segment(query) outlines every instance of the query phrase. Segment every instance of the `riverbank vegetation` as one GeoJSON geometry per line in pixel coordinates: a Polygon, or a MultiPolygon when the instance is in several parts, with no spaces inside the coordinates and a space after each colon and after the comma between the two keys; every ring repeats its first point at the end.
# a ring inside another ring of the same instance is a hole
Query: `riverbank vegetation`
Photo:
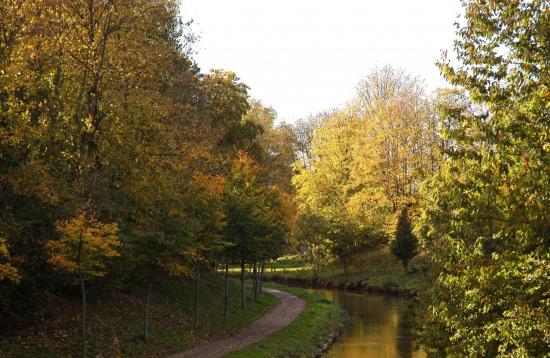
{"type": "Polygon", "coordinates": [[[406,270],[401,264],[399,260],[393,255],[388,247],[382,247],[377,249],[354,256],[347,271],[338,263],[329,264],[323,267],[315,279],[313,275],[312,268],[304,258],[294,256],[290,259],[285,257],[280,260],[284,263],[279,266],[279,260],[273,264],[273,269],[267,270],[265,274],[267,280],[271,280],[277,277],[281,278],[300,279],[319,288],[331,288],[353,290],[369,292],[410,295],[417,295],[427,289],[431,281],[431,264],[427,257],[423,254],[414,258],[406,270]],[[292,265],[287,266],[290,261],[292,265]]]}
{"type": "Polygon", "coordinates": [[[348,318],[342,308],[332,302],[322,298],[318,295],[299,288],[293,288],[270,283],[269,286],[287,291],[305,300],[306,308],[293,322],[268,338],[243,349],[228,354],[227,358],[296,357],[315,357],[324,352],[342,331],[348,318]]]}
{"type": "Polygon", "coordinates": [[[324,275],[325,267],[339,265],[344,276],[349,276],[356,257],[388,245],[405,266],[418,250],[430,265],[425,273],[429,289],[422,294],[423,324],[421,339],[431,352],[440,356],[544,356],[548,352],[550,320],[549,290],[550,246],[550,164],[549,59],[550,9],[546,1],[470,1],[463,2],[465,14],[458,26],[453,59],[444,55],[438,66],[453,88],[438,91],[432,96],[425,94],[421,81],[399,70],[385,67],[373,71],[360,85],[357,93],[348,106],[322,115],[304,124],[301,159],[294,180],[298,213],[296,234],[314,278],[324,275]]]}

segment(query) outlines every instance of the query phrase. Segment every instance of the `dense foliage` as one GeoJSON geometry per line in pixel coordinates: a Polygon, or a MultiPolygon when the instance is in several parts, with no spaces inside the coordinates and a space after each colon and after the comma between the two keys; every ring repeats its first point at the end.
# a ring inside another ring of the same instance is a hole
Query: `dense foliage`
{"type": "Polygon", "coordinates": [[[419,233],[430,256],[439,268],[439,275],[428,299],[424,341],[443,355],[476,356],[537,357],[547,356],[550,345],[550,104],[550,4],[546,0],[522,1],[465,1],[465,22],[459,26],[455,47],[458,65],[444,59],[440,66],[450,83],[463,89],[470,99],[470,103],[456,93],[447,106],[446,159],[440,172],[426,184],[423,191],[424,207],[420,223],[419,233]]]}
{"type": "Polygon", "coordinates": [[[432,104],[424,93],[421,81],[400,70],[388,66],[374,70],[360,85],[356,98],[344,109],[323,115],[307,124],[297,123],[297,134],[301,159],[296,163],[297,173],[292,180],[296,190],[295,199],[299,215],[296,236],[301,239],[302,246],[314,268],[334,258],[347,270],[354,256],[360,252],[388,242],[394,233],[397,216],[404,206],[415,200],[420,183],[438,169],[440,159],[438,125],[432,104]]]}
{"type": "Polygon", "coordinates": [[[10,328],[34,313],[45,298],[73,292],[78,281],[83,304],[82,333],[86,332],[86,286],[96,285],[94,292],[132,284],[151,286],[151,282],[161,275],[189,277],[219,261],[241,260],[252,263],[274,258],[282,253],[293,211],[288,196],[291,167],[285,163],[294,161],[292,135],[285,126],[275,127],[274,112],[249,98],[248,89],[234,73],[220,70],[202,74],[190,55],[195,38],[179,17],[179,3],[174,0],[86,1],[9,0],[0,2],[0,311],[4,328],[10,328]],[[254,167],[255,180],[244,180],[244,167],[254,167]],[[272,115],[262,122],[253,115],[262,111],[272,115]],[[268,172],[278,173],[269,181],[268,172]]]}

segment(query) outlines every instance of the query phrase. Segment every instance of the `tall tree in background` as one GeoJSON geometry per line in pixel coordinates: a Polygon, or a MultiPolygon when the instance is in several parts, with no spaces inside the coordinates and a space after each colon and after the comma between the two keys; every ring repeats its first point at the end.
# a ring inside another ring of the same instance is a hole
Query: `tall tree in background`
{"type": "Polygon", "coordinates": [[[296,159],[296,139],[291,126],[285,123],[275,124],[277,115],[273,108],[264,106],[260,101],[252,100],[250,109],[243,120],[257,125],[261,130],[255,140],[255,148],[248,150],[262,166],[264,168],[262,181],[269,185],[276,185],[287,192],[291,191],[290,185],[292,173],[292,166],[296,159]]]}
{"type": "MultiPolygon", "coordinates": [[[[420,183],[431,175],[439,167],[441,142],[438,134],[439,128],[432,106],[425,95],[422,82],[401,70],[386,66],[375,70],[360,83],[356,97],[345,109],[322,115],[311,124],[299,123],[295,129],[300,160],[293,181],[297,192],[296,199],[301,216],[323,219],[325,228],[331,228],[319,236],[332,232],[331,251],[335,256],[346,260],[361,247],[367,248],[387,240],[394,233],[396,220],[401,208],[416,200],[420,183]]],[[[310,231],[311,227],[304,227],[302,231],[310,231]]]]}
{"type": "Polygon", "coordinates": [[[395,214],[417,194],[419,184],[437,169],[439,160],[438,126],[433,117],[432,110],[425,94],[423,82],[401,70],[388,66],[376,69],[360,83],[355,103],[360,116],[364,121],[365,145],[358,147],[366,150],[362,153],[358,151],[357,155],[364,157],[366,164],[357,168],[363,173],[358,173],[358,177],[367,177],[376,178],[376,185],[382,186],[386,196],[392,201],[392,209],[395,214]]]}
{"type": "Polygon", "coordinates": [[[424,245],[440,271],[428,301],[424,339],[429,346],[438,347],[441,355],[476,356],[546,356],[550,343],[550,144],[550,114],[548,104],[550,92],[550,4],[546,0],[491,1],[465,0],[465,22],[458,27],[455,49],[458,66],[445,59],[439,65],[449,82],[464,89],[475,106],[462,112],[455,106],[447,113],[455,125],[446,129],[448,158],[440,171],[424,188],[425,198],[419,233],[424,245]]]}
{"type": "MultiPolygon", "coordinates": [[[[313,216],[323,221],[323,225],[315,225],[327,231],[318,234],[328,237],[330,243],[331,251],[347,271],[353,254],[361,249],[379,242],[379,234],[385,220],[383,206],[387,206],[380,188],[371,187],[365,188],[357,185],[353,169],[355,162],[354,151],[356,146],[360,145],[361,127],[361,122],[353,116],[353,112],[336,112],[330,117],[326,119],[321,127],[316,130],[311,149],[312,158],[307,166],[303,167],[298,164],[297,173],[293,178],[293,184],[296,189],[295,201],[298,207],[299,214],[303,216],[313,216]],[[358,200],[357,192],[369,190],[371,195],[361,196],[362,200],[358,200]]],[[[307,227],[302,231],[311,231],[307,227]]]]}

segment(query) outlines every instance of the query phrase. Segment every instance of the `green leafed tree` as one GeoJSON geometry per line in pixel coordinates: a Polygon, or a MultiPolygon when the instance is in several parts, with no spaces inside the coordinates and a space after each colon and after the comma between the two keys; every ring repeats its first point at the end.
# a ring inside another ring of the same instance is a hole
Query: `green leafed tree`
{"type": "Polygon", "coordinates": [[[456,105],[450,106],[448,114],[450,125],[445,128],[446,160],[439,173],[425,185],[423,191],[424,200],[418,235],[438,269],[438,276],[428,298],[423,337],[425,344],[436,349],[443,356],[462,356],[547,357],[550,344],[550,131],[550,3],[545,0],[464,0],[465,17],[458,28],[455,44],[456,65],[445,59],[439,66],[450,83],[464,89],[472,103],[466,108],[456,105]]]}

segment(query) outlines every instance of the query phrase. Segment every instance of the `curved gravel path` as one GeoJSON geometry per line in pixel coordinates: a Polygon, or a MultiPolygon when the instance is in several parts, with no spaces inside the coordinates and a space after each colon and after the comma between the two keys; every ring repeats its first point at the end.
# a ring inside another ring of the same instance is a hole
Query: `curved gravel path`
{"type": "Polygon", "coordinates": [[[263,340],[282,328],[286,326],[295,319],[305,306],[305,301],[289,293],[275,289],[265,288],[264,290],[274,295],[280,299],[281,303],[243,330],[227,338],[199,347],[171,355],[169,358],[214,358],[221,357],[231,352],[245,347],[253,343],[263,340]]]}

